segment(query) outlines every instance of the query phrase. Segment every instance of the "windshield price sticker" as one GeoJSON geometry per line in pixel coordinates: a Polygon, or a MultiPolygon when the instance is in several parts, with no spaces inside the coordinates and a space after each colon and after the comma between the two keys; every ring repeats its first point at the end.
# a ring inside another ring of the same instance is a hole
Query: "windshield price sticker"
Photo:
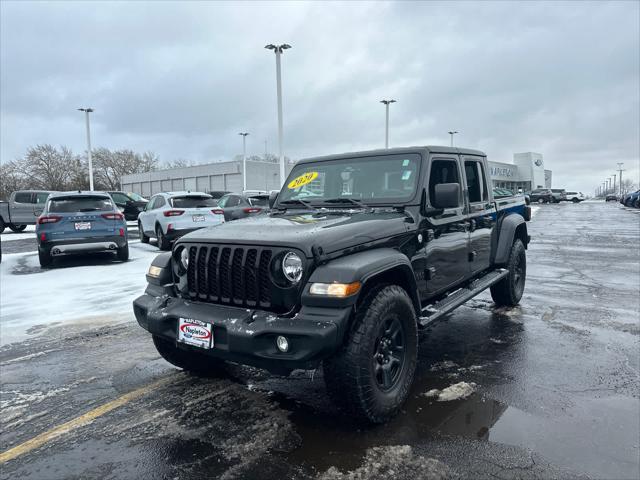
{"type": "Polygon", "coordinates": [[[299,176],[291,181],[288,185],[288,189],[294,190],[315,180],[318,176],[318,172],[309,172],[299,176]]]}

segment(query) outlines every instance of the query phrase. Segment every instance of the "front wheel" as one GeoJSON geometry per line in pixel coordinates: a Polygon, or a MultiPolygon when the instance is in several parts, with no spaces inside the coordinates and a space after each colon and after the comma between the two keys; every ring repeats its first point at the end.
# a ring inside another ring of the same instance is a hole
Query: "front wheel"
{"type": "Polygon", "coordinates": [[[544,199],[542,198],[540,198],[537,200],[538,204],[542,204],[545,203],[544,199]]]}
{"type": "Polygon", "coordinates": [[[577,198],[573,198],[572,201],[574,203],[579,203],[580,200],[577,198]]]}
{"type": "Polygon", "coordinates": [[[149,243],[149,237],[146,235],[145,234],[141,223],[139,220],[138,225],[139,235],[141,243],[145,243],[145,244],[149,243]]]}
{"type": "Polygon", "coordinates": [[[207,376],[213,376],[224,371],[225,361],[196,352],[179,349],[174,341],[167,340],[153,334],[153,342],[159,354],[169,363],[184,370],[198,375],[207,376]]]}
{"type": "Polygon", "coordinates": [[[13,232],[18,233],[23,231],[26,229],[27,225],[16,225],[10,224],[9,227],[13,232]]]}
{"type": "Polygon", "coordinates": [[[518,304],[523,294],[526,277],[526,255],[524,245],[520,239],[516,239],[512,246],[507,265],[508,274],[506,277],[490,287],[491,296],[497,306],[514,306],[518,304]]]}
{"type": "Polygon", "coordinates": [[[418,340],[416,314],[411,300],[404,289],[396,285],[380,286],[370,291],[358,309],[344,344],[334,357],[324,360],[324,379],[330,397],[349,414],[357,420],[372,423],[382,423],[393,417],[400,409],[407,397],[413,381],[417,360],[418,340]]]}
{"type": "Polygon", "coordinates": [[[171,246],[170,242],[166,237],[164,234],[160,225],[159,224],[156,228],[156,235],[158,248],[161,250],[166,251],[170,250],[171,246]]]}

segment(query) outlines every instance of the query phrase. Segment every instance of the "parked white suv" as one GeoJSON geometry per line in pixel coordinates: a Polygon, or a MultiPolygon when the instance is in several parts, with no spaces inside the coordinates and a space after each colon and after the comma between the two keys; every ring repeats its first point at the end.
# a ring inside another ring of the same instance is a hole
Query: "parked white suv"
{"type": "Polygon", "coordinates": [[[212,196],[202,192],[167,192],[156,194],[150,199],[145,208],[138,216],[138,226],[141,242],[148,243],[150,237],[156,237],[159,249],[164,250],[170,250],[172,241],[190,232],[201,228],[219,225],[224,222],[224,212],[220,209],[216,208],[217,202],[212,196]]]}
{"type": "Polygon", "coordinates": [[[580,192],[566,191],[565,194],[565,199],[566,201],[570,201],[574,203],[578,203],[585,200],[585,199],[584,195],[580,192]]]}

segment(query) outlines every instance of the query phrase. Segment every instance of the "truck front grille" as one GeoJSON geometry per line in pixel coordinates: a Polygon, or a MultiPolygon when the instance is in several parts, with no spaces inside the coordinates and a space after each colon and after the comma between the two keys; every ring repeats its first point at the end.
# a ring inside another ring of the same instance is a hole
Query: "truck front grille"
{"type": "Polygon", "coordinates": [[[270,264],[273,257],[273,249],[260,247],[246,247],[218,245],[187,245],[189,262],[187,273],[187,280],[188,296],[193,299],[207,302],[238,306],[270,309],[274,306],[272,296],[274,286],[270,278],[270,264]]]}

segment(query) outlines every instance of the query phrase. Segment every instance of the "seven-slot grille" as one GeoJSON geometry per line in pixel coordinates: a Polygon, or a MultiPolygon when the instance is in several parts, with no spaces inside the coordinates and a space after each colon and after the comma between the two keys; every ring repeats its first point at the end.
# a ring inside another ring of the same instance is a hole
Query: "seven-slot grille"
{"type": "Polygon", "coordinates": [[[272,306],[271,290],[272,286],[269,271],[270,263],[273,256],[273,251],[269,248],[228,246],[222,245],[187,246],[189,260],[187,275],[188,294],[190,298],[208,302],[240,306],[268,308],[272,306]]]}

